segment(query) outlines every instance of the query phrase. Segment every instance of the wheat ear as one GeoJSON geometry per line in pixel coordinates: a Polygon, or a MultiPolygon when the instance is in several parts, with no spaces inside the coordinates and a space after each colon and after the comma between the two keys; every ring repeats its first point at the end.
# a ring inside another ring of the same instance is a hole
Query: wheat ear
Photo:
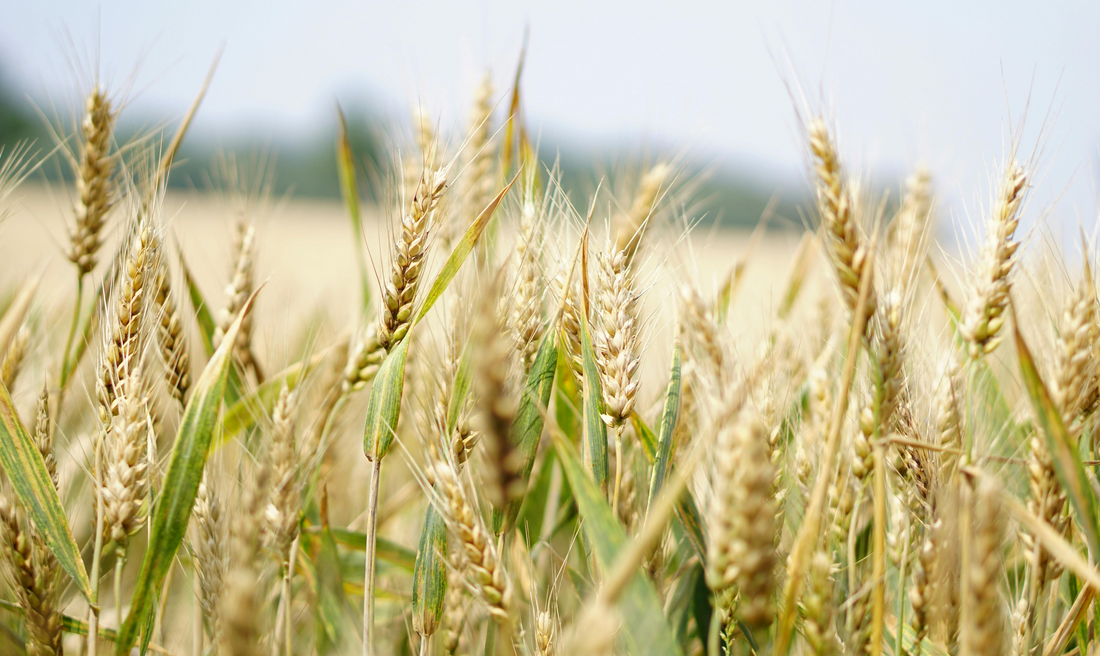
{"type": "Polygon", "coordinates": [[[433,466],[428,472],[429,482],[436,484],[443,498],[445,508],[441,509],[459,540],[470,584],[484,603],[489,614],[495,621],[505,626],[511,626],[513,621],[513,608],[511,583],[502,565],[496,547],[476,510],[471,504],[453,466],[444,461],[433,466]]]}
{"type": "Polygon", "coordinates": [[[217,643],[220,627],[220,598],[230,557],[227,548],[228,532],[219,498],[208,481],[210,477],[209,467],[199,487],[192,515],[194,562],[198,577],[197,595],[207,632],[213,643],[217,643]]]}
{"type": "Polygon", "coordinates": [[[967,340],[970,356],[975,358],[992,352],[1001,340],[1000,333],[1006,317],[1005,310],[1009,301],[1010,277],[1020,242],[1014,239],[1019,220],[1020,209],[1027,187],[1027,171],[1014,161],[1007,168],[996,198],[993,210],[987,224],[987,233],[972,297],[967,305],[960,330],[967,340]]]}
{"type": "Polygon", "coordinates": [[[400,233],[396,239],[390,277],[383,282],[382,311],[378,329],[378,345],[387,352],[404,338],[410,326],[416,295],[428,249],[428,242],[432,226],[432,215],[446,187],[446,170],[430,170],[426,169],[415,190],[407,211],[402,216],[400,233]]]}
{"type": "MultiPolygon", "coordinates": [[[[841,167],[836,148],[823,119],[818,118],[811,121],[808,129],[810,150],[814,161],[816,203],[828,253],[838,277],[842,294],[849,311],[854,311],[858,299],[861,278],[871,273],[864,269],[868,254],[860,232],[855,206],[855,195],[841,167]]],[[[873,291],[868,299],[867,310],[870,315],[874,310],[875,304],[873,291]]]]}
{"type": "Polygon", "coordinates": [[[13,388],[26,356],[30,338],[30,329],[25,325],[20,328],[15,337],[10,343],[0,363],[0,381],[10,392],[13,388]]]}
{"type": "Polygon", "coordinates": [[[633,412],[640,382],[635,378],[640,362],[638,354],[637,295],[634,291],[625,251],[603,252],[598,259],[598,324],[594,334],[596,362],[600,373],[604,406],[603,421],[613,430],[615,443],[615,483],[613,491],[613,510],[618,512],[622,473],[623,437],[626,422],[633,412]]]}
{"type": "Polygon", "coordinates": [[[107,214],[111,207],[112,179],[118,156],[109,153],[116,116],[103,90],[96,86],[86,100],[85,113],[81,126],[82,142],[76,178],[79,201],[75,209],[75,225],[70,234],[70,246],[66,256],[76,265],[80,279],[96,267],[96,256],[102,244],[101,234],[107,214]]]}
{"type": "Polygon", "coordinates": [[[666,163],[658,163],[649,169],[642,178],[641,183],[630,208],[618,221],[615,245],[615,249],[624,253],[627,266],[632,262],[642,242],[643,234],[651,221],[662,190],[673,169],[666,163]]]}
{"type": "Polygon", "coordinates": [[[740,597],[737,609],[740,619],[750,626],[760,628],[771,624],[774,615],[775,543],[776,530],[772,496],[774,476],[768,454],[764,427],[751,409],[744,408],[733,425],[719,427],[714,458],[713,498],[710,512],[706,584],[718,594],[736,586],[740,597]]]}
{"type": "Polygon", "coordinates": [[[58,564],[42,539],[33,535],[30,523],[15,507],[5,494],[0,494],[0,537],[5,555],[10,567],[14,591],[24,612],[24,621],[28,634],[26,648],[29,656],[60,656],[62,652],[62,616],[57,603],[57,576],[58,564]]]}
{"type": "Polygon", "coordinates": [[[966,578],[962,633],[962,652],[970,656],[1001,656],[1007,653],[1004,619],[998,585],[1003,576],[1001,543],[1003,522],[999,506],[999,493],[994,482],[983,476],[973,492],[972,507],[973,526],[960,526],[960,530],[969,532],[968,566],[964,574],[966,578]]]}
{"type": "MultiPolygon", "coordinates": [[[[234,243],[235,256],[232,279],[225,289],[226,305],[219,314],[213,340],[215,347],[219,345],[254,289],[255,229],[253,225],[243,222],[237,222],[234,243]]],[[[252,352],[253,319],[251,313],[243,318],[234,346],[234,356],[246,371],[252,371],[258,382],[262,380],[262,374],[252,352]]]]}
{"type": "Polygon", "coordinates": [[[264,530],[269,548],[282,564],[286,565],[291,544],[298,534],[301,505],[301,499],[298,479],[299,457],[295,444],[295,421],[297,409],[297,392],[289,390],[284,384],[274,409],[272,419],[273,426],[271,447],[268,466],[271,482],[264,518],[264,530]]]}
{"type": "Polygon", "coordinates": [[[157,343],[165,368],[165,379],[169,393],[177,402],[182,410],[186,403],[186,397],[190,387],[191,377],[189,356],[185,337],[182,331],[184,320],[173,293],[169,270],[162,254],[155,265],[155,291],[154,302],[157,308],[157,343]]]}

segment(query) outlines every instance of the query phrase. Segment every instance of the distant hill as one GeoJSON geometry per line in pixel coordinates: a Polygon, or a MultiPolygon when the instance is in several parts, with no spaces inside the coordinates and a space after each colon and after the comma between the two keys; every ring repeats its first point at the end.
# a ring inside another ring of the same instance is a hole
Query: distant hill
{"type": "MultiPolygon", "coordinates": [[[[274,191],[279,194],[291,192],[294,196],[336,198],[340,195],[334,150],[336,117],[330,126],[306,135],[265,140],[249,137],[219,145],[201,133],[188,135],[170,181],[171,186],[202,189],[210,186],[219,159],[230,153],[245,159],[267,157],[272,168],[274,191]]],[[[754,226],[778,189],[725,168],[686,164],[681,175],[693,188],[693,205],[688,208],[691,217],[707,223],[720,220],[723,226],[754,226]]],[[[574,202],[582,205],[604,173],[597,167],[596,162],[632,162],[638,159],[609,145],[581,149],[570,145],[567,138],[559,140],[559,146],[553,150],[545,148],[546,136],[541,155],[546,166],[552,166],[556,157],[561,167],[562,185],[574,202]]],[[[7,149],[20,141],[33,140],[41,152],[54,146],[49,132],[17,89],[10,88],[0,68],[0,147],[7,149]]],[[[390,162],[390,148],[384,135],[384,127],[394,122],[365,109],[349,112],[349,133],[357,160],[364,166],[366,177],[378,179],[378,171],[385,170],[390,162]]],[[[798,222],[799,191],[787,189],[780,194],[776,215],[798,222]]],[[[122,141],[135,133],[138,122],[124,115],[118,130],[122,141]]],[[[47,177],[70,176],[67,165],[46,165],[41,170],[47,177]]],[[[367,194],[376,185],[364,185],[367,194]]]]}

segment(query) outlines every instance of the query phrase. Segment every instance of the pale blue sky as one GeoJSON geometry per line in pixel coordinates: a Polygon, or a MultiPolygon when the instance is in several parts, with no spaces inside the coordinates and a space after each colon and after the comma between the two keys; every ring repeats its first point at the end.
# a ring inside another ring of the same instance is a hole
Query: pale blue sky
{"type": "Polygon", "coordinates": [[[139,59],[132,110],[148,117],[183,113],[220,42],[226,52],[195,129],[221,135],[244,129],[259,136],[309,131],[331,120],[332,99],[369,98],[394,112],[419,101],[448,123],[462,120],[464,101],[487,65],[503,93],[515,64],[525,24],[532,29],[524,98],[532,127],[582,140],[658,141],[767,174],[798,174],[804,158],[788,86],[804,89],[813,108],[824,107],[837,122],[847,159],[888,175],[900,174],[921,157],[931,164],[951,213],[975,212],[988,196],[989,175],[998,170],[1010,129],[1031,102],[1022,144],[1027,155],[1045,127],[1039,170],[1041,186],[1029,212],[1052,206],[1061,226],[1095,222],[1100,135],[1100,2],[895,2],[838,0],[834,2],[555,2],[306,2],[198,0],[170,3],[125,0],[101,2],[47,1],[11,3],[0,26],[0,58],[21,86],[39,97],[70,98],[75,79],[66,62],[69,35],[83,53],[100,51],[101,68],[112,81],[127,80],[139,59]]]}

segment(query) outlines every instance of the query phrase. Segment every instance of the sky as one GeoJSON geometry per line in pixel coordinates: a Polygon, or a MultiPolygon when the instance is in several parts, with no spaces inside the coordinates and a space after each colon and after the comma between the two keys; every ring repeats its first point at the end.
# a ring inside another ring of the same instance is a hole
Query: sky
{"type": "Polygon", "coordinates": [[[462,125],[466,104],[483,72],[490,70],[501,98],[506,94],[526,28],[531,32],[523,86],[525,107],[532,130],[582,144],[661,145],[768,180],[803,180],[805,157],[799,114],[823,113],[836,128],[846,166],[895,187],[918,160],[931,166],[945,213],[966,226],[978,222],[1013,143],[1032,168],[1036,185],[1024,225],[1043,217],[1054,233],[1076,235],[1078,223],[1095,226],[1100,172],[1100,2],[965,2],[932,0],[918,3],[869,1],[611,2],[560,0],[553,2],[405,2],[202,0],[179,2],[41,0],[10,4],[0,25],[0,65],[32,96],[70,104],[97,59],[101,77],[116,86],[131,84],[129,113],[153,117],[182,115],[221,44],[225,53],[194,130],[223,138],[243,132],[263,138],[310,133],[331,125],[333,101],[366,103],[397,116],[420,104],[446,125],[462,125]]]}

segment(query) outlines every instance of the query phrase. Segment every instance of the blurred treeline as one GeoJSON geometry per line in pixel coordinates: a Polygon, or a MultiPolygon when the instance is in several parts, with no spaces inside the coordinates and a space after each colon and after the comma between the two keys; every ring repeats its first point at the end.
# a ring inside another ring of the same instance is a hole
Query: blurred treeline
{"type": "MultiPolygon", "coordinates": [[[[216,184],[218,161],[229,155],[251,159],[262,158],[271,168],[273,192],[297,197],[338,198],[340,194],[335,157],[336,115],[334,110],[331,124],[305,135],[264,139],[252,135],[220,143],[199,132],[187,136],[169,183],[176,188],[205,189],[216,184]]],[[[688,218],[710,224],[719,219],[723,226],[754,226],[774,195],[779,203],[774,208],[775,214],[788,220],[773,224],[776,228],[799,223],[799,206],[803,205],[799,189],[779,181],[769,185],[764,176],[752,180],[725,167],[707,166],[683,164],[680,181],[691,185],[695,205],[685,208],[688,218]]],[[[637,151],[609,146],[582,149],[570,146],[567,138],[549,146],[544,135],[540,155],[546,166],[559,165],[563,187],[580,207],[602,179],[620,172],[615,162],[639,165],[637,151]]],[[[382,171],[392,170],[394,141],[386,137],[387,128],[400,122],[360,106],[348,109],[349,139],[364,176],[363,192],[372,197],[384,184],[373,184],[385,179],[382,171]]],[[[12,87],[0,68],[0,148],[8,149],[20,141],[33,141],[32,150],[41,155],[53,150],[56,144],[50,130],[21,91],[12,87]]],[[[40,168],[38,174],[52,180],[71,178],[69,166],[57,156],[40,168]]],[[[130,136],[148,133],[146,125],[124,115],[118,128],[118,137],[125,142],[130,136]]],[[[64,133],[71,133],[77,123],[70,117],[62,117],[64,133]]],[[[649,149],[644,158],[650,162],[669,155],[649,149]]]]}

